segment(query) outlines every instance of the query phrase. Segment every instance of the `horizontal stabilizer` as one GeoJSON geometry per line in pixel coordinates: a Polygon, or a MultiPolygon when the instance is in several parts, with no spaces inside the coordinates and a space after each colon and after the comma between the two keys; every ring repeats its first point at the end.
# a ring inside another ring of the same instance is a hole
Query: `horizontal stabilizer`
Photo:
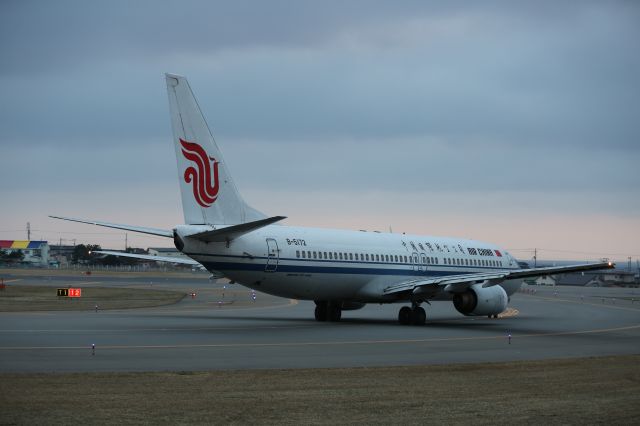
{"type": "Polygon", "coordinates": [[[53,216],[49,215],[50,218],[58,219],[76,222],[94,225],[112,228],[153,235],[171,238],[173,238],[173,234],[172,230],[167,230],[155,228],[143,227],[128,225],[110,223],[106,222],[85,220],[81,219],[53,216]]]}
{"type": "Polygon", "coordinates": [[[196,239],[205,242],[223,242],[232,240],[242,235],[285,219],[287,217],[281,216],[275,216],[269,218],[225,227],[209,231],[188,235],[185,237],[196,239]]]}

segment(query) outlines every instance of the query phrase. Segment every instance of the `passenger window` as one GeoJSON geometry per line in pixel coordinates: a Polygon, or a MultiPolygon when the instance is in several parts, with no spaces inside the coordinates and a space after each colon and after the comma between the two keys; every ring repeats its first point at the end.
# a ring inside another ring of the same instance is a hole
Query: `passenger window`
{"type": "Polygon", "coordinates": [[[302,258],[305,258],[305,251],[302,251],[302,258]]]}
{"type": "Polygon", "coordinates": [[[353,254],[351,253],[349,253],[349,260],[353,260],[353,254]]]}
{"type": "Polygon", "coordinates": [[[298,250],[296,250],[296,257],[299,258],[300,256],[300,251],[298,250]]]}

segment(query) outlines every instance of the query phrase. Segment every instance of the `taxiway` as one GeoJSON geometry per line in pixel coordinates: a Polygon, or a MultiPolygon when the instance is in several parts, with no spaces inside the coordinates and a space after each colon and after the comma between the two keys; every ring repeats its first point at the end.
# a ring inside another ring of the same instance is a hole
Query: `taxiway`
{"type": "Polygon", "coordinates": [[[87,277],[78,275],[32,276],[4,276],[10,284],[59,286],[64,283],[87,286],[127,286],[179,290],[197,295],[170,306],[128,310],[0,313],[0,372],[165,371],[228,369],[269,369],[335,367],[360,367],[431,364],[491,362],[640,353],[640,289],[624,289],[563,287],[536,288],[536,293],[515,293],[509,310],[498,319],[460,316],[448,301],[426,305],[428,321],[426,326],[402,326],[397,323],[398,305],[371,305],[356,311],[345,311],[340,323],[321,323],[313,320],[313,302],[288,300],[257,293],[254,301],[252,291],[236,285],[213,284],[202,276],[175,278],[117,275],[87,277]],[[95,356],[90,352],[93,343],[96,347],[95,356]]]}

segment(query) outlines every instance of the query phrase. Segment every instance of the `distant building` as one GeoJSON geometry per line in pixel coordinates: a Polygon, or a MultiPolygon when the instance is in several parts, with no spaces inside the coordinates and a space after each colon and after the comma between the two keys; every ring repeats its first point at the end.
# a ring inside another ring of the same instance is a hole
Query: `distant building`
{"type": "Polygon", "coordinates": [[[10,240],[0,240],[0,250],[2,250],[6,253],[12,253],[18,251],[22,252],[25,258],[20,262],[39,266],[48,266],[50,258],[49,255],[49,246],[47,241],[10,240]]]}
{"type": "Polygon", "coordinates": [[[602,271],[589,271],[557,275],[557,285],[564,285],[596,287],[617,286],[633,286],[638,285],[636,278],[633,272],[614,270],[606,270],[602,271]]]}
{"type": "Polygon", "coordinates": [[[57,245],[53,244],[55,245],[50,245],[50,254],[51,262],[55,261],[59,265],[68,265],[72,260],[75,247],[74,245],[57,245]]]}
{"type": "Polygon", "coordinates": [[[557,283],[557,277],[553,275],[549,275],[547,276],[541,276],[534,278],[524,280],[525,283],[529,285],[548,286],[555,286],[557,283]]]}

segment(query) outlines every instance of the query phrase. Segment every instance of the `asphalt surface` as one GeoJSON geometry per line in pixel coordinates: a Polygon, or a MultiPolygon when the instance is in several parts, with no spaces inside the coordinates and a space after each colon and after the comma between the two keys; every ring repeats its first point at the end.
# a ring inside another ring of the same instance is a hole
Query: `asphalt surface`
{"type": "Polygon", "coordinates": [[[210,282],[204,275],[170,277],[137,275],[82,276],[78,273],[56,276],[2,275],[8,285],[93,286],[125,286],[160,289],[164,288],[197,294],[173,305],[154,308],[106,311],[0,313],[0,372],[169,371],[227,369],[261,369],[381,366],[511,361],[640,353],[640,289],[558,287],[536,288],[536,293],[523,292],[513,295],[509,310],[501,318],[465,317],[457,313],[450,302],[438,302],[426,307],[429,322],[424,326],[402,326],[397,323],[397,313],[401,305],[370,305],[361,310],[344,312],[340,323],[320,323],[313,319],[314,302],[297,302],[256,293],[237,285],[210,282]]]}

